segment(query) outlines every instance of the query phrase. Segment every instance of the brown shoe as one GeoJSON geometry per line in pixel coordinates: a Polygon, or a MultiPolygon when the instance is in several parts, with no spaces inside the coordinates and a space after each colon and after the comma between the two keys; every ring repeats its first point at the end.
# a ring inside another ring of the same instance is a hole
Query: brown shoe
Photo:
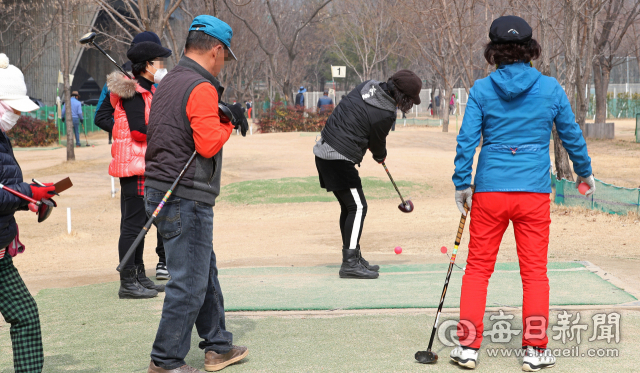
{"type": "Polygon", "coordinates": [[[227,353],[223,354],[219,354],[213,351],[206,352],[205,357],[205,370],[210,372],[213,371],[218,371],[224,368],[241,360],[247,356],[249,352],[247,347],[241,346],[232,346],[232,349],[227,353]]]}
{"type": "Polygon", "coordinates": [[[150,363],[148,370],[148,373],[205,373],[197,369],[187,365],[184,365],[180,367],[175,369],[169,370],[164,369],[155,365],[153,359],[150,363]]]}

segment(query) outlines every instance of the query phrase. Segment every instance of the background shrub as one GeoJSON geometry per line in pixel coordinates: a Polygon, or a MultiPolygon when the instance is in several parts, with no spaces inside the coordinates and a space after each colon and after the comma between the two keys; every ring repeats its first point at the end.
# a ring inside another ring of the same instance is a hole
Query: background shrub
{"type": "Polygon", "coordinates": [[[14,127],[7,134],[11,141],[13,146],[23,147],[44,146],[50,145],[58,140],[58,132],[54,123],[40,120],[26,116],[21,116],[14,127]]]}
{"type": "Polygon", "coordinates": [[[261,133],[287,132],[320,132],[323,128],[328,118],[331,114],[333,110],[333,106],[326,106],[321,113],[317,113],[312,110],[301,109],[290,106],[285,106],[281,103],[276,103],[275,105],[263,113],[257,120],[256,125],[261,133]]]}

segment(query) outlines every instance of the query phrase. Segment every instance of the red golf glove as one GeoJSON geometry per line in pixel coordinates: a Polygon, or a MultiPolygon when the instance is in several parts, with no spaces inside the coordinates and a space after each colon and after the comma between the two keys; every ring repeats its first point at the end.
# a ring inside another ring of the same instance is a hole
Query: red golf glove
{"type": "Polygon", "coordinates": [[[53,183],[46,183],[42,186],[35,184],[29,184],[32,192],[32,198],[38,201],[40,201],[45,198],[48,199],[55,195],[55,187],[53,183]]]}

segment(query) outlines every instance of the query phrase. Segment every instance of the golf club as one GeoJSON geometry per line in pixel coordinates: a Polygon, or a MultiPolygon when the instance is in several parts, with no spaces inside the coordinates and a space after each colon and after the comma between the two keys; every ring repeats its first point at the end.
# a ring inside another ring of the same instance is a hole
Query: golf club
{"type": "Polygon", "coordinates": [[[398,207],[400,211],[404,212],[405,213],[409,213],[413,211],[414,210],[414,206],[411,200],[410,199],[404,200],[400,192],[389,171],[385,163],[385,162],[380,163],[382,164],[392,183],[400,198],[402,202],[398,207]]]}
{"type": "MultiPolygon", "coordinates": [[[[435,364],[438,359],[438,355],[432,351],[432,347],[435,335],[436,335],[439,318],[444,302],[450,278],[455,261],[458,249],[464,229],[469,209],[467,203],[464,204],[465,214],[461,215],[460,221],[454,247],[450,261],[442,293],[430,339],[427,350],[425,351],[417,351],[414,358],[419,362],[425,364],[435,364]]],[[[473,186],[471,190],[475,190],[475,186],[473,186]]]]}
{"type": "Polygon", "coordinates": [[[84,126],[84,120],[81,120],[80,123],[82,127],[84,134],[85,135],[86,147],[87,147],[91,146],[89,145],[87,136],[85,127],[84,126]]]}
{"type": "Polygon", "coordinates": [[[89,32],[81,37],[79,41],[81,45],[82,44],[89,44],[93,46],[97,49],[109,59],[122,73],[130,79],[134,78],[128,73],[110,56],[98,45],[94,43],[94,41],[97,35],[95,32],[89,32]]]}
{"type": "Polygon", "coordinates": [[[29,202],[30,202],[28,206],[30,211],[38,213],[38,223],[42,222],[47,219],[50,215],[53,207],[57,207],[56,203],[51,199],[43,199],[42,201],[38,201],[28,196],[10,188],[0,183],[0,189],[3,189],[20,198],[29,202]]]}
{"type": "Polygon", "coordinates": [[[194,151],[186,164],[161,201],[131,246],[128,250],[116,269],[119,273],[123,269],[123,265],[128,262],[128,261],[141,241],[145,236],[151,226],[165,204],[172,194],[174,189],[176,188],[179,182],[182,178],[185,172],[189,167],[196,156],[198,152],[194,151]]]}

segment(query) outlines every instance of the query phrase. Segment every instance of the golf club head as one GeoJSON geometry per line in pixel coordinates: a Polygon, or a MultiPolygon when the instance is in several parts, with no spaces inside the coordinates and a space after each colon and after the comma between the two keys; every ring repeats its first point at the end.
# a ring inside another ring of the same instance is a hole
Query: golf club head
{"type": "Polygon", "coordinates": [[[93,43],[93,42],[97,35],[95,32],[89,32],[81,37],[79,41],[80,44],[84,44],[93,43]]]}
{"type": "Polygon", "coordinates": [[[38,210],[38,223],[40,223],[44,221],[50,216],[52,211],[54,207],[57,207],[57,204],[51,199],[42,199],[41,203],[38,210]]]}
{"type": "Polygon", "coordinates": [[[398,206],[399,210],[403,212],[404,213],[410,213],[414,210],[414,206],[411,200],[407,199],[404,204],[402,203],[399,205],[398,206]]]}
{"type": "Polygon", "coordinates": [[[437,354],[429,350],[425,350],[427,351],[419,351],[415,354],[415,358],[419,363],[428,364],[433,364],[437,363],[438,358],[437,354]]]}

